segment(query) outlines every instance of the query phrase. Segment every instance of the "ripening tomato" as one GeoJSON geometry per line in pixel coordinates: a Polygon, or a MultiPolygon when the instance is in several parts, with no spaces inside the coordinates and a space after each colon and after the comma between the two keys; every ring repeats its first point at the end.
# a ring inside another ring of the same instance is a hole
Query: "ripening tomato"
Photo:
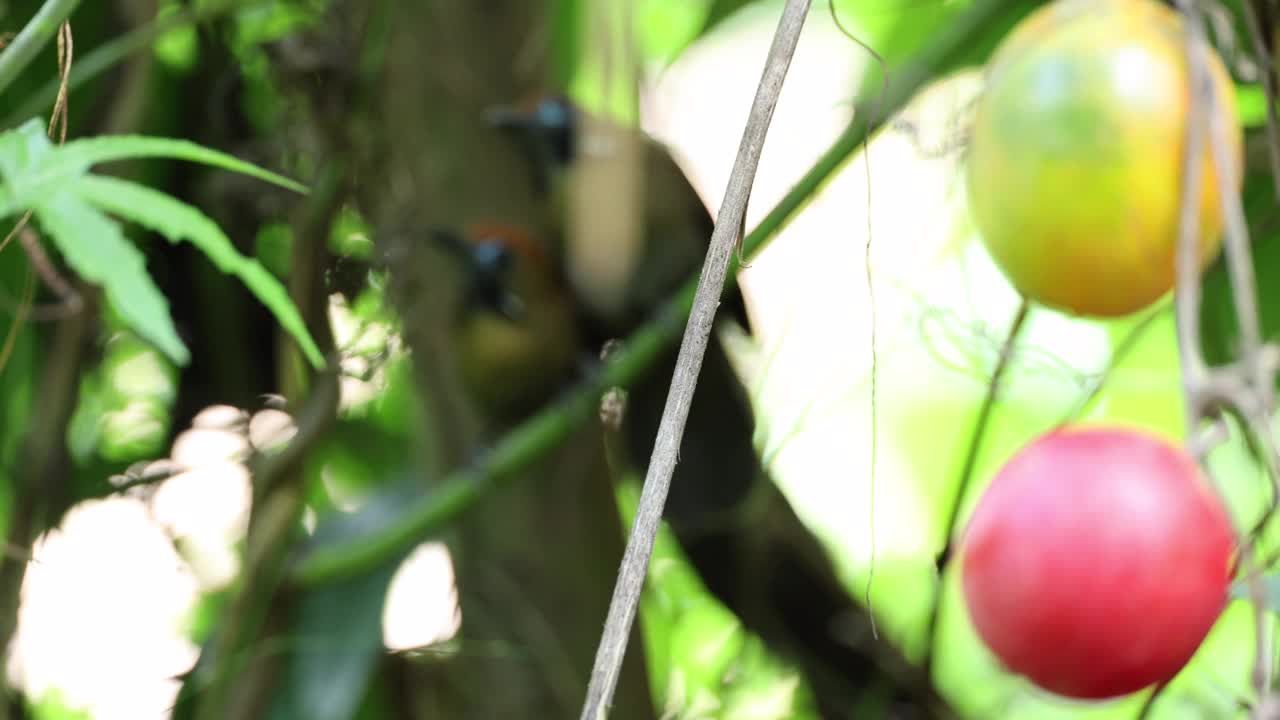
{"type": "Polygon", "coordinates": [[[1173,677],[1190,660],[1224,608],[1234,567],[1235,534],[1226,510],[1192,458],[1182,449],[1147,432],[1123,427],[1085,426],[1050,431],[1024,446],[999,471],[979,501],[960,541],[961,575],[967,610],[980,637],[1006,667],[1054,694],[1083,699],[1102,699],[1130,693],[1173,677]]]}
{"type": "MultiPolygon", "coordinates": [[[[1190,100],[1185,53],[1186,32],[1181,15],[1158,0],[1058,0],[1033,12],[1011,31],[992,56],[976,113],[966,160],[967,189],[972,216],[990,255],[1015,287],[1030,300],[1071,313],[1104,317],[1125,315],[1147,307],[1173,287],[1186,127],[1190,100]]],[[[1220,252],[1223,223],[1218,183],[1206,130],[1203,155],[1198,234],[1200,262],[1205,266],[1220,252]]],[[[1208,66],[1215,95],[1216,121],[1226,127],[1235,173],[1227,185],[1238,191],[1243,179],[1243,135],[1234,105],[1234,86],[1219,56],[1210,49],[1208,66]]]]}

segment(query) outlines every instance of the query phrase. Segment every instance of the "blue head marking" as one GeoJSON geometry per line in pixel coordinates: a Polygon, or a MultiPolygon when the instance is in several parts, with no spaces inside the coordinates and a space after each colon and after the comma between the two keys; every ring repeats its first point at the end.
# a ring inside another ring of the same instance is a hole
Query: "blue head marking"
{"type": "Polygon", "coordinates": [[[509,247],[496,238],[475,243],[471,251],[471,270],[468,293],[471,303],[492,309],[513,322],[519,321],[523,316],[524,306],[520,298],[510,291],[508,275],[513,258],[509,247]]]}
{"type": "Polygon", "coordinates": [[[542,99],[534,112],[536,126],[540,128],[554,161],[565,166],[571,162],[576,151],[577,123],[577,111],[565,97],[558,95],[551,95],[542,99]]]}

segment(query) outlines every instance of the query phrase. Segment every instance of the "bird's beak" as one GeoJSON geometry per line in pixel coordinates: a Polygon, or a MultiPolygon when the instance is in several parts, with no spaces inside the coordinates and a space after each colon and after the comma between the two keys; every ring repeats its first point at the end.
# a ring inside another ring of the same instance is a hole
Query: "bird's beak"
{"type": "Polygon", "coordinates": [[[522,130],[526,131],[532,129],[536,123],[535,118],[535,113],[509,105],[494,105],[484,111],[483,116],[485,123],[492,127],[503,130],[522,130]]]}
{"type": "Polygon", "coordinates": [[[458,233],[448,228],[437,226],[427,227],[427,237],[434,244],[466,265],[470,265],[472,261],[470,250],[467,244],[458,233]]]}
{"type": "Polygon", "coordinates": [[[495,105],[486,109],[483,114],[483,121],[490,127],[512,139],[531,161],[530,170],[534,187],[539,193],[546,192],[548,188],[548,174],[556,164],[556,150],[548,146],[547,130],[537,112],[512,105],[495,105]]]}

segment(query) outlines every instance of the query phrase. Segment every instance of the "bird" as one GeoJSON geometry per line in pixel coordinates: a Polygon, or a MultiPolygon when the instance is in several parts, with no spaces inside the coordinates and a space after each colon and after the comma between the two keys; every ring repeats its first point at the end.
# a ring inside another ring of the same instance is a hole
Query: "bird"
{"type": "MultiPolygon", "coordinates": [[[[504,647],[516,650],[460,657],[429,685],[446,692],[433,701],[436,715],[477,717],[565,717],[575,712],[587,685],[625,536],[606,459],[591,433],[575,433],[551,451],[517,469],[526,479],[489,499],[454,527],[454,564],[467,641],[471,647],[504,647]],[[503,692],[495,693],[485,678],[503,677],[503,692]]],[[[546,235],[534,228],[511,222],[485,220],[453,227],[429,226],[430,243],[457,269],[456,302],[443,310],[459,380],[483,423],[471,460],[480,460],[490,443],[571,386],[586,368],[581,321],[545,242],[546,235]]],[[[655,717],[645,668],[640,659],[630,658],[621,671],[613,716],[639,720],[655,717]]]]}
{"type": "Polygon", "coordinates": [[[428,229],[436,246],[450,255],[462,270],[463,287],[452,330],[462,383],[493,429],[502,430],[533,412],[546,402],[549,388],[560,388],[572,380],[578,367],[583,343],[577,312],[546,246],[537,242],[529,230],[516,224],[490,221],[471,224],[459,230],[435,227],[428,229]]]}
{"type": "MultiPolygon", "coordinates": [[[[535,229],[490,222],[477,223],[440,241],[467,262],[465,295],[456,326],[462,366],[472,365],[468,388],[491,416],[515,420],[553,398],[583,367],[583,358],[597,357],[601,346],[640,327],[700,268],[715,222],[668,149],[639,129],[616,126],[579,108],[562,94],[546,94],[520,104],[491,108],[485,119],[515,142],[515,151],[524,154],[547,205],[547,227],[535,229]],[[642,147],[641,231],[621,240],[609,235],[570,239],[568,212],[583,205],[592,170],[579,164],[608,161],[608,152],[584,160],[583,127],[599,128],[642,147]],[[592,277],[595,261],[617,242],[638,242],[642,245],[623,249],[624,268],[608,262],[601,271],[608,283],[592,277]],[[466,358],[466,352],[491,352],[496,348],[510,354],[500,359],[466,358]],[[505,378],[485,377],[504,368],[522,368],[505,378]],[[519,390],[496,388],[511,383],[524,383],[519,390]],[[518,340],[522,332],[538,336],[537,340],[518,340]]],[[[921,707],[921,714],[900,717],[950,717],[941,698],[899,651],[871,637],[869,616],[843,585],[824,546],[805,525],[763,467],[753,442],[755,424],[750,399],[720,338],[713,335],[704,358],[663,516],[709,592],[777,653],[793,661],[806,676],[824,717],[845,717],[864,694],[890,688],[894,698],[921,707]]],[[[629,386],[621,430],[626,463],[642,473],[651,455],[679,350],[673,343],[629,386]]],[[[724,293],[720,317],[750,330],[744,299],[735,286],[724,293]]]]}
{"type": "MultiPolygon", "coordinates": [[[[564,284],[581,321],[580,338],[592,352],[640,327],[701,266],[715,224],[704,203],[668,149],[639,129],[626,127],[586,112],[562,94],[534,95],[519,104],[489,108],[488,121],[511,138],[529,162],[535,185],[545,193],[551,238],[541,244],[559,259],[553,269],[564,284]],[[616,163],[608,148],[623,148],[629,143],[639,148],[640,192],[639,233],[629,228],[608,234],[573,238],[573,210],[606,202],[590,199],[598,167],[616,163]]],[[[690,531],[716,514],[705,509],[738,506],[753,485],[760,468],[753,443],[754,421],[750,403],[719,337],[712,337],[704,359],[668,499],[666,519],[690,531]]],[[[643,466],[649,458],[678,354],[673,347],[656,360],[631,387],[622,431],[630,455],[643,466]]],[[[722,319],[748,329],[749,319],[743,295],[735,288],[724,294],[718,313],[722,319]]]]}
{"type": "MultiPolygon", "coordinates": [[[[668,148],[642,131],[583,110],[562,94],[535,95],[516,105],[491,107],[486,114],[489,122],[513,141],[528,160],[533,183],[546,197],[547,223],[557,230],[555,238],[565,279],[596,332],[617,335],[634,329],[702,264],[715,223],[701,198],[668,148]],[[610,222],[624,206],[623,201],[600,192],[604,184],[609,188],[631,189],[641,198],[633,227],[610,222]],[[636,179],[631,185],[617,177],[631,171],[636,179]]],[[[749,321],[741,295],[735,291],[726,295],[721,314],[746,328],[749,321]]]]}

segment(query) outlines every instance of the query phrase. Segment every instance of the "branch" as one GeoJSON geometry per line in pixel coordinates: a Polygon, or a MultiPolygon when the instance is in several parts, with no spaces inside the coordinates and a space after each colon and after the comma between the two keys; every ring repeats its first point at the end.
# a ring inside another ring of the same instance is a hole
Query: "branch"
{"type": "Polygon", "coordinates": [[[583,720],[594,720],[605,716],[614,693],[676,462],[684,429],[734,249],[743,220],[765,138],[810,5],[811,0],[788,0],[780,19],[747,122],[714,229],[653,450],[594,665],[581,716],[583,720]]]}
{"type": "MultiPolygon", "coordinates": [[[[1219,426],[1216,438],[1202,434],[1204,420],[1219,420],[1223,410],[1235,410],[1262,445],[1264,462],[1274,484],[1280,477],[1276,472],[1280,462],[1270,424],[1274,401],[1276,355],[1261,343],[1255,276],[1244,213],[1236,180],[1239,173],[1230,145],[1229,131],[1216,109],[1219,101],[1208,68],[1208,48],[1199,11],[1194,0],[1178,0],[1177,4],[1187,23],[1186,51],[1190,100],[1183,157],[1181,207],[1177,255],[1175,301],[1179,349],[1186,406],[1188,446],[1206,473],[1212,476],[1205,460],[1213,445],[1224,436],[1219,426]],[[1209,368],[1201,352],[1199,320],[1201,300],[1199,246],[1199,216],[1202,181],[1203,139],[1207,129],[1225,226],[1225,252],[1241,341],[1240,359],[1223,367],[1209,368]]],[[[1253,683],[1260,703],[1267,696],[1271,675],[1263,592],[1252,555],[1252,536],[1240,538],[1240,556],[1250,590],[1257,624],[1253,683]]],[[[1275,487],[1271,506],[1257,527],[1261,528],[1274,511],[1280,487],[1275,487]]]]}

